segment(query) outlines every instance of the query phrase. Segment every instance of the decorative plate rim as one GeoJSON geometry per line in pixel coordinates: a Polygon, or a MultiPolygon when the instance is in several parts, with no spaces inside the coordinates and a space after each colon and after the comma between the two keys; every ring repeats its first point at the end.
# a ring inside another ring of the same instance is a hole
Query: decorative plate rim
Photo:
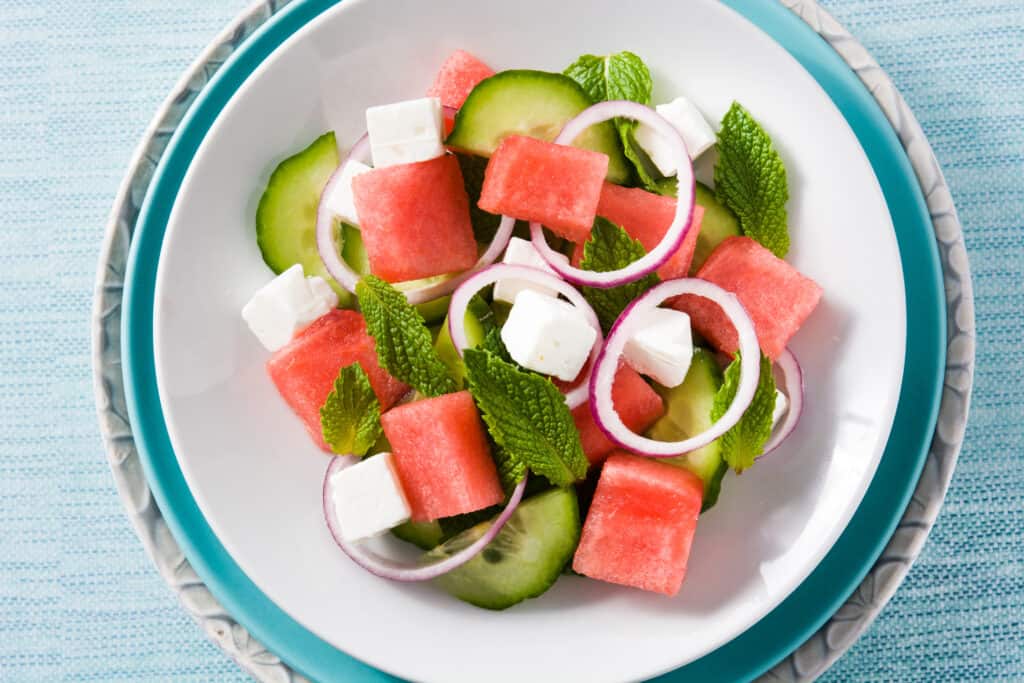
{"type": "MultiPolygon", "coordinates": [[[[824,625],[761,678],[765,681],[806,681],[815,679],[848,650],[890,600],[922,548],[941,508],[964,438],[974,371],[974,308],[972,286],[963,235],[949,188],[922,128],[891,80],[864,47],[814,0],[778,0],[813,29],[837,52],[869,89],[898,136],[922,188],[935,233],[944,279],[946,300],[947,348],[942,395],[938,418],[928,454],[913,495],[884,551],[855,591],[824,625]]],[[[299,681],[306,680],[267,649],[231,617],[194,572],[167,527],[144,476],[128,418],[121,369],[121,303],[126,261],[140,206],[165,147],[190,106],[212,76],[243,42],[291,0],[259,0],[241,13],[195,60],[156,113],[135,151],[112,208],[100,255],[92,316],[94,388],[101,433],[120,499],[147,553],[187,611],[211,640],[253,677],[261,681],[299,681]]]]}

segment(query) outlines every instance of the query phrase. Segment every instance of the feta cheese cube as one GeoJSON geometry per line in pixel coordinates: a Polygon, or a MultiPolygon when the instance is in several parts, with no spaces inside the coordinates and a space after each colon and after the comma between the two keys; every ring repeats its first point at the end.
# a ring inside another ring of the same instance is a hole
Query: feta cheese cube
{"type": "Polygon", "coordinates": [[[522,366],[540,373],[554,376],[564,381],[572,381],[584,366],[597,337],[597,332],[587,321],[583,313],[570,303],[529,289],[524,289],[516,297],[508,318],[501,330],[501,337],[513,359],[522,366]]]}
{"type": "Polygon", "coordinates": [[[324,199],[329,210],[339,219],[353,225],[359,225],[359,220],[352,193],[352,179],[356,176],[371,170],[370,166],[351,159],[342,170],[340,178],[329,190],[324,199]]]}
{"type": "Polygon", "coordinates": [[[789,407],[789,402],[787,396],[776,388],[776,396],[775,405],[772,417],[772,429],[774,429],[782,419],[788,411],[789,407]]]}
{"type": "Polygon", "coordinates": [[[626,361],[634,370],[669,388],[677,386],[683,382],[690,366],[693,354],[693,346],[690,320],[688,314],[672,309],[656,308],[645,315],[642,319],[643,326],[625,345],[623,354],[626,361]]]}
{"type": "MultiPolygon", "coordinates": [[[[506,264],[527,266],[543,270],[557,276],[555,272],[547,263],[530,241],[516,237],[511,237],[502,260],[506,264]]],[[[514,303],[517,294],[527,288],[551,297],[557,297],[557,292],[552,289],[523,280],[505,279],[495,283],[493,293],[493,299],[510,303],[514,303]]],[[[561,260],[568,264],[568,258],[561,254],[557,254],[561,260]]]]}
{"type": "MultiPolygon", "coordinates": [[[[684,97],[679,97],[668,103],[658,105],[654,108],[679,132],[685,142],[690,158],[695,159],[716,143],[716,134],[696,106],[684,97]]],[[[677,174],[676,164],[663,139],[652,127],[642,123],[637,126],[634,134],[635,138],[664,176],[677,174]]]]}
{"type": "Polygon", "coordinates": [[[383,452],[363,460],[332,475],[331,481],[332,495],[331,501],[340,533],[345,540],[355,542],[376,536],[409,520],[411,513],[409,505],[394,466],[393,457],[390,452],[383,452]]]}
{"type": "Polygon", "coordinates": [[[443,142],[443,120],[440,98],[421,98],[391,104],[372,107],[366,110],[366,120],[374,167],[379,168],[392,165],[425,161],[438,157],[445,153],[443,142]]]}
{"type": "Polygon", "coordinates": [[[289,343],[293,337],[339,304],[337,295],[324,279],[317,276],[305,277],[302,265],[296,264],[283,272],[255,293],[242,310],[242,316],[253,333],[268,350],[275,351],[289,343]]]}

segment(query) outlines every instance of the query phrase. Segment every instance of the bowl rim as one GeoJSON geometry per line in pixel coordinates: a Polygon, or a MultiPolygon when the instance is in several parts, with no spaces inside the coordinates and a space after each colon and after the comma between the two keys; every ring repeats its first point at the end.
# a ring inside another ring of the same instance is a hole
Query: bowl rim
{"type": "MultiPolygon", "coordinates": [[[[144,542],[161,568],[168,567],[168,557],[180,559],[173,567],[188,567],[152,502],[152,493],[139,472],[138,453],[134,451],[133,434],[127,423],[122,387],[110,367],[111,351],[120,344],[112,319],[120,317],[120,308],[109,304],[119,302],[124,273],[124,258],[141,213],[141,202],[153,177],[153,171],[177,125],[209,82],[212,73],[270,17],[285,3],[258,3],[234,23],[194,65],[149,129],[118,195],[103,251],[94,314],[94,351],[97,396],[103,432],[119,487],[144,542]]],[[[951,201],[945,207],[940,201],[949,194],[923,136],[917,135],[917,151],[913,147],[915,121],[889,83],[891,90],[883,94],[892,98],[885,113],[891,122],[903,117],[900,132],[907,153],[928,196],[932,223],[937,235],[948,281],[952,273],[960,285],[947,299],[947,309],[957,314],[951,319],[951,343],[960,339],[960,355],[951,366],[962,373],[956,384],[961,400],[935,434],[936,440],[948,447],[941,474],[949,475],[962,437],[973,359],[973,318],[969,276],[962,252],[962,238],[951,201]],[[925,184],[930,169],[932,182],[925,184]],[[959,258],[963,268],[954,268],[959,258]]],[[[813,3],[788,1],[789,6],[831,42],[849,63],[864,50],[813,3]]],[[[224,628],[210,630],[209,624],[213,617],[231,625],[227,632],[239,631],[226,610],[205,610],[207,630],[246,667],[267,673],[266,664],[252,666],[262,648],[246,638],[231,638],[233,648],[223,642],[224,628]]],[[[278,19],[294,21],[312,2],[298,2],[278,19]]],[[[175,589],[202,587],[202,582],[191,572],[186,583],[176,582],[175,589]]],[[[906,569],[896,575],[891,571],[886,584],[894,591],[906,569]]],[[[919,530],[918,551],[935,515],[919,530]]],[[[858,634],[876,612],[866,613],[858,634]]],[[[941,499],[944,483],[929,497],[941,499]]],[[[761,10],[767,14],[782,7],[765,5],[761,10]]],[[[786,22],[777,15],[761,20],[786,22]]],[[[844,647],[827,650],[836,656],[844,647]]],[[[859,69],[862,79],[870,67],[859,69]]],[[[278,661],[269,665],[283,667],[278,661]]]]}

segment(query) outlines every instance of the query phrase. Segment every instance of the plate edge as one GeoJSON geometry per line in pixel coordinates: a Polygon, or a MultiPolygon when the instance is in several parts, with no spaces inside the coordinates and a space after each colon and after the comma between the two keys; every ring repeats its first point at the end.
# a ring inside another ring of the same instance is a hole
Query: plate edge
{"type": "Polygon", "coordinates": [[[874,98],[897,135],[923,191],[939,252],[945,289],[947,330],[945,369],[938,418],[925,463],[911,499],[886,547],[863,580],[837,612],[800,646],[757,680],[799,683],[815,680],[840,658],[875,620],[895,593],[921,551],[942,507],[965,436],[974,371],[975,342],[973,289],[963,233],[949,187],[923,129],[892,80],[868,52],[830,13],[814,0],[778,0],[817,33],[847,63],[874,98]]]}

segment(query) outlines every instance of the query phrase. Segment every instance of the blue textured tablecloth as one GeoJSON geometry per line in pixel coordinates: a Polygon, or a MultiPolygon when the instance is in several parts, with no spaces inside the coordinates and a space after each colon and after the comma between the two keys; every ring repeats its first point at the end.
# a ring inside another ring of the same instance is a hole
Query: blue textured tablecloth
{"type": "MultiPolygon", "coordinates": [[[[89,321],[94,270],[106,216],[130,155],[149,120],[186,65],[249,0],[86,0],[50,2],[5,0],[0,8],[0,681],[234,681],[246,678],[187,618],[148,561],[120,508],[96,426],[91,383],[89,321]]],[[[867,634],[825,677],[830,681],[893,680],[909,681],[1024,680],[1024,295],[1024,0],[826,0],[823,4],[863,42],[893,78],[920,119],[946,173],[965,226],[977,297],[978,369],[967,440],[944,511],[909,579],[867,634]]]]}

